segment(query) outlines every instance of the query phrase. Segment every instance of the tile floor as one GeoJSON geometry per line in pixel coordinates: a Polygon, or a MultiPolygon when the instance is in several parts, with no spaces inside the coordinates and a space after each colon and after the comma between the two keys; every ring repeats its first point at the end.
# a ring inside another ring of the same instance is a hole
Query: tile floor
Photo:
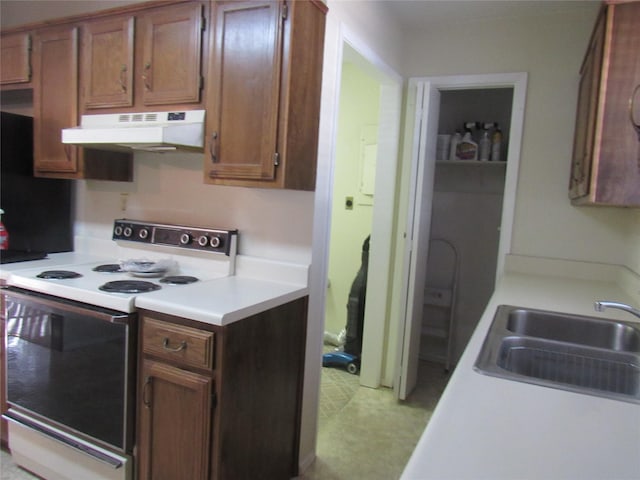
{"type": "Polygon", "coordinates": [[[397,401],[392,390],[387,388],[373,389],[359,386],[358,377],[337,369],[323,368],[322,374],[318,441],[316,461],[298,480],[347,480],[356,479],[379,480],[393,480],[399,478],[441,395],[449,376],[440,365],[429,362],[421,362],[417,387],[407,401],[397,401]]]}
{"type": "MultiPolygon", "coordinates": [[[[398,479],[428,421],[449,377],[440,365],[428,362],[421,362],[417,387],[408,400],[401,402],[396,400],[392,390],[387,388],[373,389],[359,386],[359,377],[339,369],[323,368],[321,386],[317,459],[307,472],[300,476],[298,480],[391,480],[398,479]]],[[[6,452],[2,451],[0,455],[0,480],[28,480],[36,478],[16,466],[6,452]]]]}

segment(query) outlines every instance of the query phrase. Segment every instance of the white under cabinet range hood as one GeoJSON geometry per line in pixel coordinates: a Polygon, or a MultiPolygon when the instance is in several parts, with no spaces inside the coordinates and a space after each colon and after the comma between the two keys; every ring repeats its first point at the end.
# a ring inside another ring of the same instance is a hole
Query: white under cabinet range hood
{"type": "Polygon", "coordinates": [[[88,115],[82,115],[80,126],[62,130],[62,143],[86,147],[101,150],[136,150],[156,152],[168,152],[178,150],[195,150],[202,151],[204,144],[204,126],[205,110],[192,110],[190,111],[152,112],[88,115]]]}

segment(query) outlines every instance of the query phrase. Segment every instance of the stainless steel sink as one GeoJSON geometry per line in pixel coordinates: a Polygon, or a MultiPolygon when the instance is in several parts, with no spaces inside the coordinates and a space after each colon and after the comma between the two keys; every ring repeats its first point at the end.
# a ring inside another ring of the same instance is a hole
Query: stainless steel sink
{"type": "Polygon", "coordinates": [[[622,322],[606,320],[597,318],[578,316],[554,312],[548,312],[519,308],[508,309],[506,328],[515,334],[572,343],[606,349],[634,352],[640,352],[640,330],[622,322]]]}
{"type": "Polygon", "coordinates": [[[640,403],[640,323],[612,320],[511,306],[502,304],[497,310],[474,368],[481,373],[508,379],[636,403],[640,403]]]}

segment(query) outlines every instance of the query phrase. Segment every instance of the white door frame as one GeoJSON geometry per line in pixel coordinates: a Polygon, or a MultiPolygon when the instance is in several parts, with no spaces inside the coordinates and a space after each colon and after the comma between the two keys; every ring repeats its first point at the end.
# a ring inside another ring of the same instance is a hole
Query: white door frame
{"type": "MultiPolygon", "coordinates": [[[[349,54],[349,60],[362,60],[357,65],[381,83],[375,187],[373,206],[371,239],[369,255],[368,278],[376,280],[368,282],[365,312],[360,378],[360,385],[376,388],[380,386],[387,348],[386,340],[388,328],[387,315],[391,298],[390,278],[392,267],[391,261],[393,253],[393,224],[396,207],[395,203],[401,116],[403,78],[381,60],[379,56],[346,27],[342,25],[341,61],[337,72],[338,80],[342,75],[342,66],[345,55],[345,47],[350,48],[357,55],[349,54]]],[[[325,226],[330,235],[331,220],[329,211],[325,226]]],[[[331,171],[334,172],[335,148],[331,160],[331,171]]],[[[332,198],[328,198],[328,204],[332,205],[332,198]]],[[[325,260],[328,266],[328,252],[325,260]]]]}
{"type": "Polygon", "coordinates": [[[432,187],[432,176],[435,166],[435,148],[438,120],[429,118],[429,113],[440,110],[429,103],[440,95],[434,95],[435,91],[462,89],[510,87],[514,89],[503,201],[500,234],[495,281],[498,282],[503,273],[505,258],[511,251],[511,245],[524,118],[527,81],[527,73],[503,73],[499,74],[467,75],[411,78],[409,84],[410,91],[416,91],[416,114],[411,163],[411,186],[408,204],[404,264],[405,280],[402,291],[404,306],[398,326],[398,345],[395,390],[398,398],[405,399],[414,388],[417,370],[419,347],[419,327],[422,317],[421,302],[423,279],[419,278],[426,267],[426,255],[422,266],[415,256],[418,246],[427,244],[429,228],[419,224],[430,219],[433,192],[432,187]]]}
{"type": "Polygon", "coordinates": [[[396,182],[398,171],[398,159],[402,102],[403,78],[385,64],[372,50],[353,35],[345,30],[344,43],[356,52],[367,63],[360,66],[377,78],[381,85],[379,110],[377,158],[368,271],[368,280],[366,297],[360,378],[360,385],[376,388],[380,386],[385,357],[389,305],[391,301],[391,293],[390,283],[392,267],[391,261],[393,253],[393,223],[395,214],[396,182]]]}

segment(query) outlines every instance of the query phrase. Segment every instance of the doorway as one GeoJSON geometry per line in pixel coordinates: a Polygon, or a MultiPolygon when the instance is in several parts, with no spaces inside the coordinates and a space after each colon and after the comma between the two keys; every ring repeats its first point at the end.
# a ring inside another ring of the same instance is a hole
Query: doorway
{"type": "MultiPolygon", "coordinates": [[[[347,305],[352,283],[361,266],[361,253],[364,241],[371,233],[374,203],[380,94],[380,82],[359,65],[362,60],[351,46],[345,45],[343,57],[338,118],[338,125],[335,156],[328,273],[325,308],[325,338],[331,341],[344,341],[347,316],[347,305]]],[[[361,341],[363,332],[359,332],[355,324],[348,330],[361,341]]]]}
{"type": "MultiPolygon", "coordinates": [[[[501,277],[506,255],[511,251],[511,240],[523,123],[527,76],[523,73],[510,74],[478,75],[422,78],[410,80],[410,89],[415,96],[415,126],[414,130],[411,169],[405,176],[410,190],[408,202],[407,234],[404,249],[404,265],[405,283],[403,287],[404,311],[400,317],[396,389],[397,398],[406,399],[415,386],[417,375],[422,333],[428,257],[431,234],[432,216],[437,199],[434,194],[436,166],[437,141],[440,125],[440,112],[445,92],[456,90],[483,89],[506,89],[512,91],[512,101],[509,118],[509,139],[505,154],[504,186],[499,217],[499,239],[495,264],[495,282],[501,277]]],[[[457,166],[450,164],[445,168],[449,169],[457,166]]],[[[492,293],[494,281],[489,287],[492,293]]]]}
{"type": "Polygon", "coordinates": [[[386,359],[389,327],[387,314],[391,297],[389,285],[392,267],[393,241],[392,225],[395,217],[396,184],[401,105],[402,78],[384,64],[367,47],[345,32],[339,76],[341,88],[350,84],[351,95],[338,94],[345,104],[339,103],[332,169],[331,189],[332,207],[326,226],[330,233],[330,249],[327,262],[327,295],[326,312],[335,316],[327,321],[327,328],[337,334],[346,324],[346,298],[352,281],[361,264],[361,252],[366,235],[370,235],[368,277],[377,279],[368,283],[365,313],[360,381],[361,385],[376,388],[383,384],[382,377],[386,359]],[[340,159],[341,137],[346,136],[350,130],[351,145],[344,153],[351,172],[347,190],[342,185],[340,159]],[[358,112],[346,116],[342,110],[361,110],[366,103],[368,113],[358,112]],[[350,105],[350,101],[357,98],[362,105],[350,105]],[[361,218],[356,222],[352,221],[358,211],[361,218]],[[341,250],[348,251],[334,257],[334,253],[341,250]],[[343,119],[350,121],[351,125],[341,123],[343,119]],[[340,279],[332,272],[340,271],[340,279]],[[368,91],[368,96],[357,90],[368,91]],[[333,296],[334,291],[343,297],[333,296]],[[333,260],[335,268],[330,268],[333,260]]]}

